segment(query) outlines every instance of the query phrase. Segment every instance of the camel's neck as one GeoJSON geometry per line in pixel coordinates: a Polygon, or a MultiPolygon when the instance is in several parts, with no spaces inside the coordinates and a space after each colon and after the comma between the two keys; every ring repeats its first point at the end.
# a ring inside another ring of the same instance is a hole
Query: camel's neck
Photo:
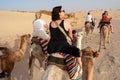
{"type": "Polygon", "coordinates": [[[25,52],[27,44],[27,40],[21,39],[20,48],[21,51],[25,52]]]}

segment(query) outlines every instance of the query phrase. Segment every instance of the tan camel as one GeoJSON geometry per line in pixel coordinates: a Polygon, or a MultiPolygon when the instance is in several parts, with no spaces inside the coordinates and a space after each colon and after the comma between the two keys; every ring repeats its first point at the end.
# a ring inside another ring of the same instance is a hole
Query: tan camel
{"type": "Polygon", "coordinates": [[[91,23],[87,22],[85,25],[85,30],[86,36],[85,34],[86,40],[86,44],[88,41],[88,37],[90,34],[90,38],[91,40],[91,36],[93,32],[94,28],[91,23]],[[91,35],[90,33],[91,31],[91,35]]]}
{"type": "Polygon", "coordinates": [[[93,78],[94,64],[94,58],[99,56],[98,52],[93,50],[92,48],[88,47],[86,48],[81,50],[82,56],[82,67],[83,71],[82,76],[82,80],[94,80],[91,78],[93,78]]]}
{"type": "Polygon", "coordinates": [[[2,57],[1,58],[1,67],[3,71],[8,73],[10,76],[8,78],[2,79],[5,80],[11,80],[11,73],[14,67],[14,65],[16,61],[20,61],[23,57],[25,53],[28,42],[30,38],[30,34],[24,34],[26,35],[22,35],[21,38],[20,48],[18,50],[14,51],[6,47],[0,47],[0,52],[5,55],[2,57]]]}
{"type": "MultiPolygon", "coordinates": [[[[83,65],[81,66],[83,67],[82,80],[92,80],[94,67],[94,58],[99,56],[98,52],[96,51],[95,51],[89,47],[86,48],[81,50],[82,60],[83,65]]],[[[41,80],[70,80],[69,75],[68,75],[66,70],[63,69],[63,70],[59,67],[56,65],[50,64],[52,65],[48,65],[46,70],[44,74],[43,75],[41,80]]],[[[72,80],[77,80],[79,79],[75,79],[75,77],[77,78],[80,73],[79,72],[79,66],[78,69],[77,75],[75,75],[74,79],[72,80]]],[[[57,57],[61,58],[64,57],[58,54],[54,55],[56,54],[52,54],[57,57]]]]}
{"type": "Polygon", "coordinates": [[[100,53],[102,42],[103,40],[103,44],[105,50],[106,48],[106,42],[110,43],[110,31],[111,33],[109,26],[110,28],[110,26],[106,24],[101,28],[100,37],[99,50],[98,50],[100,53]]]}
{"type": "MultiPolygon", "coordinates": [[[[41,80],[70,80],[69,74],[68,73],[65,67],[66,67],[64,63],[62,64],[57,64],[61,62],[60,60],[62,60],[60,59],[64,60],[64,57],[58,53],[56,53],[51,55],[57,58],[56,59],[54,62],[49,61],[51,59],[48,59],[48,63],[49,65],[48,64],[47,68],[42,76],[41,80]]],[[[76,79],[78,77],[79,71],[80,69],[78,65],[77,66],[77,70],[75,74],[72,78],[72,79],[76,79]]],[[[52,58],[51,58],[52,60],[54,59],[52,58]]]]}
{"type": "Polygon", "coordinates": [[[46,63],[45,59],[46,61],[46,56],[43,52],[41,46],[40,47],[39,43],[34,43],[32,44],[30,50],[31,48],[30,52],[29,61],[29,71],[31,72],[29,72],[31,79],[32,80],[33,80],[33,65],[32,65],[35,61],[36,58],[39,62],[40,66],[40,68],[46,69],[45,68],[45,61],[46,63]]]}

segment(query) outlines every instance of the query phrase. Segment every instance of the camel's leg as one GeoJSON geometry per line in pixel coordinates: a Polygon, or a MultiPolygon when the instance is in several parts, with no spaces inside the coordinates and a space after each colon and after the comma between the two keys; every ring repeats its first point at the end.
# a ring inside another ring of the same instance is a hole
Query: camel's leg
{"type": "Polygon", "coordinates": [[[86,33],[86,43],[88,43],[88,33],[86,33]]]}
{"type": "Polygon", "coordinates": [[[92,37],[91,39],[92,35],[94,28],[92,27],[91,30],[90,39],[91,41],[92,37]]]}
{"type": "Polygon", "coordinates": [[[42,62],[41,57],[35,57],[38,59],[40,66],[40,68],[43,67],[43,60],[42,62]]]}
{"type": "Polygon", "coordinates": [[[104,49],[108,48],[106,47],[106,43],[108,38],[108,31],[107,28],[104,32],[104,49]]]}
{"type": "Polygon", "coordinates": [[[106,37],[102,38],[105,39],[103,41],[104,45],[104,49],[106,49],[106,37]]]}
{"type": "Polygon", "coordinates": [[[101,48],[102,36],[101,32],[100,35],[100,39],[99,46],[99,50],[98,50],[100,53],[101,48]]]}
{"type": "Polygon", "coordinates": [[[90,36],[90,40],[91,40],[92,34],[88,35],[90,36]]]}
{"type": "Polygon", "coordinates": [[[30,73],[29,71],[30,77],[30,79],[33,80],[33,67],[32,63],[35,62],[35,58],[32,54],[29,58],[29,69],[30,73]]]}
{"type": "Polygon", "coordinates": [[[107,40],[108,38],[108,43],[110,43],[110,32],[109,30],[108,36],[107,40]]]}

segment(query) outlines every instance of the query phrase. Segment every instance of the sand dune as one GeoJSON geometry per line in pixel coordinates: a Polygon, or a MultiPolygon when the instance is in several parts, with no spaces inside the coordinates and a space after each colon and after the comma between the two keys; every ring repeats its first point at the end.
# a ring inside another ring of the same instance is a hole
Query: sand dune
{"type": "MultiPolygon", "coordinates": [[[[112,18],[112,23],[114,27],[114,32],[115,33],[111,34],[111,44],[109,45],[107,50],[102,49],[100,56],[98,59],[97,58],[95,64],[94,79],[92,80],[119,80],[120,78],[119,73],[120,75],[120,56],[119,58],[120,46],[117,44],[120,44],[120,38],[119,33],[120,35],[120,29],[119,25],[120,21],[120,10],[108,10],[110,14],[110,15],[113,19],[112,18]]],[[[6,11],[0,10],[0,46],[5,46],[13,50],[17,50],[19,47],[20,42],[20,38],[19,36],[23,34],[28,33],[32,34],[33,29],[32,26],[32,22],[34,19],[34,13],[26,12],[7,11],[6,11]]],[[[29,79],[28,70],[28,58],[29,54],[28,51],[29,51],[28,49],[22,61],[16,63],[12,73],[12,80],[31,80],[29,79]]],[[[73,29],[80,29],[85,26],[84,25],[85,15],[86,17],[87,12],[75,12],[75,17],[68,19],[71,23],[73,25],[73,29]]],[[[92,40],[88,43],[84,43],[84,47],[89,46],[93,47],[92,48],[98,50],[99,38],[98,28],[95,27],[95,30],[93,34],[92,40]]],[[[41,69],[39,69],[39,65],[37,59],[35,63],[34,76],[34,80],[40,80],[40,76],[42,75],[43,70],[41,69]]],[[[97,20],[97,25],[99,21],[103,10],[94,10],[96,11],[91,11],[91,13],[96,20],[97,20]]],[[[51,20],[51,17],[45,14],[43,14],[42,17],[46,21],[48,25],[51,20]]]]}

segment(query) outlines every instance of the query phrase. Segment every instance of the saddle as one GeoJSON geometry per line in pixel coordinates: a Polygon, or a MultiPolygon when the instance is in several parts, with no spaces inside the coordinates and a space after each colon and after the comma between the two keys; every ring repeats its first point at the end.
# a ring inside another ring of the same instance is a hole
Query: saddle
{"type": "Polygon", "coordinates": [[[106,23],[102,23],[100,27],[100,30],[103,26],[107,26],[110,30],[110,25],[106,23]]]}
{"type": "Polygon", "coordinates": [[[78,63],[76,62],[76,58],[73,56],[69,54],[61,53],[52,53],[54,54],[50,54],[49,58],[48,56],[48,61],[47,65],[55,65],[62,69],[63,70],[67,70],[68,73],[70,78],[71,80],[76,73],[78,68],[78,63]]]}
{"type": "Polygon", "coordinates": [[[39,37],[32,37],[31,41],[33,42],[30,44],[36,43],[34,44],[39,44],[40,43],[40,39],[37,38],[39,37]]]}
{"type": "Polygon", "coordinates": [[[92,26],[92,23],[88,21],[87,22],[86,20],[85,25],[88,23],[90,23],[92,26]]]}
{"type": "Polygon", "coordinates": [[[50,55],[47,60],[48,60],[47,65],[55,65],[62,69],[62,70],[66,70],[67,69],[66,62],[66,61],[64,57],[60,57],[60,55],[63,56],[61,54],[57,53],[50,55]],[[57,55],[57,56],[56,57],[56,55],[57,55]]]}
{"type": "Polygon", "coordinates": [[[47,50],[48,41],[41,38],[36,37],[32,37],[31,41],[32,41],[31,45],[34,43],[40,45],[40,47],[41,47],[44,54],[47,54],[48,53],[47,50]]]}

